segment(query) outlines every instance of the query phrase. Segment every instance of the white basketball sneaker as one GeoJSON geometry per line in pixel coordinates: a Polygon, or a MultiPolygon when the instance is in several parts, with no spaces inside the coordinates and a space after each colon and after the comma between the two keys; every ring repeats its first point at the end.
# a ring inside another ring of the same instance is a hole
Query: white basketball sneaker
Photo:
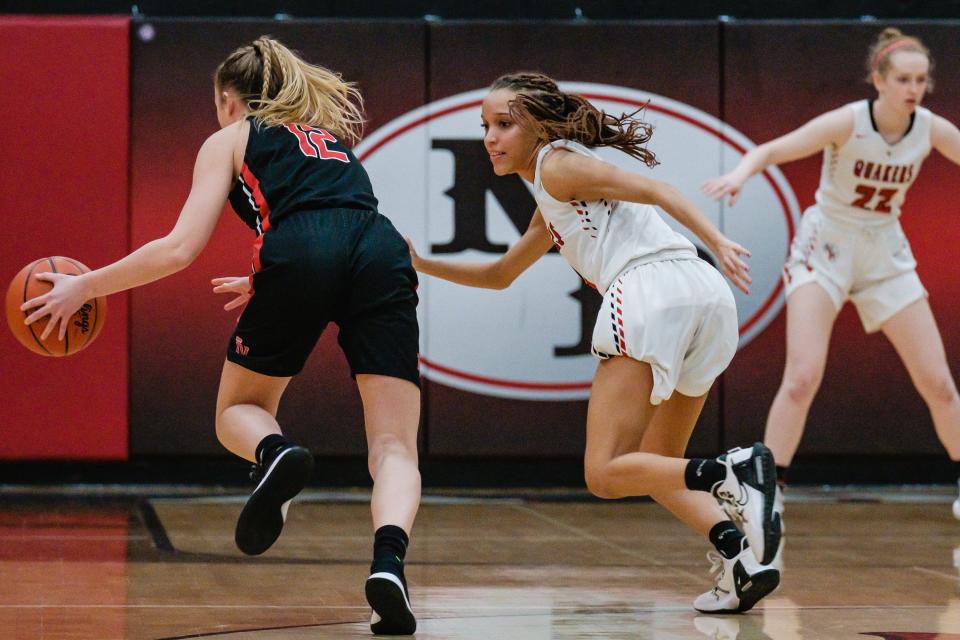
{"type": "Polygon", "coordinates": [[[712,487],[711,492],[721,506],[733,520],[741,525],[757,560],[765,565],[772,561],[780,543],[782,523],[779,517],[774,518],[774,505],[776,494],[776,475],[773,455],[766,446],[758,442],[748,449],[734,448],[716,459],[726,467],[726,477],[712,487]]]}
{"type": "Polygon", "coordinates": [[[779,528],[780,538],[775,555],[770,564],[782,574],[784,570],[784,564],[783,555],[785,543],[785,525],[783,520],[784,506],[784,496],[783,487],[779,484],[776,485],[773,512],[774,526],[779,528]]]}
{"type": "MultiPolygon", "coordinates": [[[[953,503],[952,510],[954,517],[960,520],[960,496],[953,503]]],[[[960,480],[958,480],[958,488],[960,488],[960,480]]]]}
{"type": "Polygon", "coordinates": [[[776,589],[780,580],[779,571],[772,567],[759,564],[745,539],[740,553],[732,559],[727,559],[715,551],[708,552],[707,557],[712,563],[710,571],[718,574],[714,588],[695,599],[693,605],[696,610],[705,613],[740,613],[748,611],[761,599],[776,589]]]}

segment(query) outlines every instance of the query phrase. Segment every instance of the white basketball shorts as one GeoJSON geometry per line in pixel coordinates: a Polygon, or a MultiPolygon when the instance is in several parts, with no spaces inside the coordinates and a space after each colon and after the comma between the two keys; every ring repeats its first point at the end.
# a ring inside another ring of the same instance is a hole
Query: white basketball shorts
{"type": "Polygon", "coordinates": [[[893,220],[881,226],[865,226],[833,219],[823,214],[817,206],[811,206],[803,215],[800,228],[791,245],[790,254],[784,268],[784,283],[787,296],[805,284],[816,282],[828,293],[838,311],[848,298],[855,305],[865,331],[872,334],[895,314],[927,294],[916,272],[916,262],[899,221],[893,220]]]}
{"type": "Polygon", "coordinates": [[[656,405],[669,398],[675,390],[684,395],[695,397],[705,394],[716,378],[728,365],[738,347],[738,319],[733,295],[722,274],[701,259],[662,260],[629,267],[617,277],[606,293],[593,333],[593,353],[601,359],[617,356],[626,356],[649,364],[653,372],[654,385],[650,397],[651,404],[656,405]]]}

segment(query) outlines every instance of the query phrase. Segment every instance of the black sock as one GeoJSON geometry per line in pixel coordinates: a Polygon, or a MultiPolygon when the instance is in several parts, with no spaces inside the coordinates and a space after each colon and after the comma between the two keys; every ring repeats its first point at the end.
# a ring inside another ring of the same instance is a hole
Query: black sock
{"type": "Polygon", "coordinates": [[[689,460],[685,470],[685,484],[688,489],[709,492],[716,483],[723,481],[726,474],[725,466],[714,459],[704,459],[697,458],[689,460]]]}
{"type": "Polygon", "coordinates": [[[776,472],[777,484],[782,488],[786,485],[787,481],[787,477],[789,470],[789,466],[776,465],[776,472]]]}
{"type": "Polygon", "coordinates": [[[719,553],[727,559],[731,559],[737,556],[744,547],[744,534],[739,531],[733,522],[726,520],[718,523],[712,527],[709,533],[709,539],[719,553]]]}
{"type": "Polygon", "coordinates": [[[383,525],[375,533],[373,554],[374,558],[370,570],[371,574],[379,572],[389,572],[399,577],[406,591],[406,583],[403,570],[403,563],[409,541],[407,534],[402,528],[394,525],[383,525]]]}
{"type": "Polygon", "coordinates": [[[386,559],[395,561],[402,564],[405,557],[407,547],[409,543],[409,538],[403,529],[394,525],[384,525],[375,531],[374,548],[374,560],[386,559]]]}
{"type": "Polygon", "coordinates": [[[271,434],[262,439],[256,448],[255,456],[258,464],[264,467],[268,467],[278,452],[286,445],[291,442],[281,434],[271,434]]]}

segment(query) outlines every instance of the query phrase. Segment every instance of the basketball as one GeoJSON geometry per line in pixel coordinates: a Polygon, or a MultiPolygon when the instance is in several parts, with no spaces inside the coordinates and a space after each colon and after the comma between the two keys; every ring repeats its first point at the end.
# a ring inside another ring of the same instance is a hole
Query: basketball
{"type": "Polygon", "coordinates": [[[78,261],[67,257],[56,256],[42,258],[27,264],[12,280],[6,292],[6,313],[8,326],[16,339],[30,350],[42,355],[60,357],[77,353],[92,343],[102,328],[105,319],[106,301],[104,296],[86,301],[70,320],[64,339],[59,341],[58,330],[52,331],[44,341],[40,338],[50,318],[42,318],[27,326],[23,322],[30,312],[21,311],[20,306],[25,302],[51,290],[52,284],[34,277],[36,273],[52,272],[76,275],[86,272],[90,269],[78,261]]]}

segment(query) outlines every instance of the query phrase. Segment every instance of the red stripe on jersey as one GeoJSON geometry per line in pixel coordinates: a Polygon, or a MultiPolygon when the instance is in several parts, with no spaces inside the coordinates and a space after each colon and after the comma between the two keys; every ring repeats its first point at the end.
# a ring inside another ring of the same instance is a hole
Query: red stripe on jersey
{"type": "Polygon", "coordinates": [[[247,165],[244,163],[241,169],[241,174],[244,181],[250,189],[254,200],[259,210],[259,216],[261,220],[260,229],[261,233],[257,238],[254,244],[253,267],[255,272],[259,272],[261,268],[260,253],[262,247],[264,234],[271,228],[269,217],[270,215],[270,208],[261,190],[259,181],[247,165]]]}

